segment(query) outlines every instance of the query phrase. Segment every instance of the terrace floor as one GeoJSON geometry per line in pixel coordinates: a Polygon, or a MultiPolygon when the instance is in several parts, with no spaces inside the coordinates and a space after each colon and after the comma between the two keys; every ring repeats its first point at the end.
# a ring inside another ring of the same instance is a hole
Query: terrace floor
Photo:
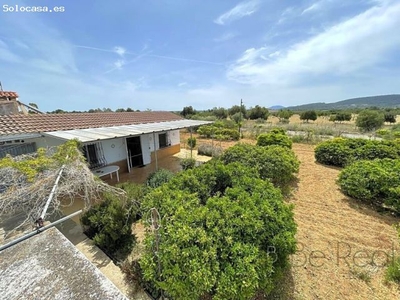
{"type": "MultiPolygon", "coordinates": [[[[180,152],[173,155],[162,158],[157,161],[157,167],[155,160],[154,160],[149,164],[145,166],[141,167],[132,168],[130,173],[126,172],[120,172],[119,174],[120,182],[127,182],[144,183],[149,175],[157,170],[158,165],[158,169],[166,169],[171,171],[175,173],[182,170],[180,163],[181,159],[191,157],[190,150],[182,149],[180,152]]],[[[192,156],[199,163],[205,162],[211,159],[211,157],[197,155],[197,150],[193,150],[192,156]]],[[[113,175],[112,180],[109,175],[101,178],[110,185],[114,185],[118,183],[115,175],[113,175]]]]}

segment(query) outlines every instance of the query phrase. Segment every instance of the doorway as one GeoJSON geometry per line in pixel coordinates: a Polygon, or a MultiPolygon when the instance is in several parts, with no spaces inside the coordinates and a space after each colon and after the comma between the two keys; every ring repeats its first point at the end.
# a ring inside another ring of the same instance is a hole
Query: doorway
{"type": "Polygon", "coordinates": [[[135,136],[137,137],[131,137],[126,139],[128,156],[128,162],[131,168],[136,167],[143,166],[143,160],[141,143],[140,136],[135,136]]]}

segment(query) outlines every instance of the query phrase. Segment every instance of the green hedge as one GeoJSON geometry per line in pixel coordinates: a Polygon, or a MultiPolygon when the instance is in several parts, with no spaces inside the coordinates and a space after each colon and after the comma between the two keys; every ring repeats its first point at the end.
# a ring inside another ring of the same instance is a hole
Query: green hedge
{"type": "Polygon", "coordinates": [[[343,169],[339,176],[338,183],[343,193],[353,198],[379,205],[385,204],[392,207],[400,213],[400,160],[386,159],[377,159],[372,161],[359,161],[352,164],[343,169]]]}
{"type": "Polygon", "coordinates": [[[291,149],[292,147],[292,140],[283,132],[278,129],[274,129],[274,131],[269,133],[260,134],[257,138],[257,145],[260,146],[266,146],[277,145],[283,147],[285,147],[291,149]]]}
{"type": "Polygon", "coordinates": [[[286,188],[291,181],[295,178],[295,173],[298,172],[300,163],[292,150],[285,147],[275,146],[263,147],[246,144],[238,144],[226,150],[222,155],[220,159],[225,163],[239,162],[246,165],[251,166],[256,168],[259,174],[262,179],[269,179],[274,184],[282,188],[286,188]]]}
{"type": "Polygon", "coordinates": [[[171,171],[164,169],[160,169],[154,172],[149,175],[146,181],[146,185],[151,188],[156,188],[169,181],[174,175],[171,171]]]}
{"type": "Polygon", "coordinates": [[[114,195],[106,194],[102,202],[93,206],[81,216],[81,222],[85,228],[85,232],[89,237],[93,239],[94,243],[114,258],[120,260],[124,260],[130,253],[135,245],[136,239],[132,232],[131,225],[137,220],[139,213],[139,208],[136,202],[130,201],[127,202],[114,195]]]}
{"type": "MultiPolygon", "coordinates": [[[[144,279],[150,282],[160,289],[171,299],[253,299],[258,292],[268,293],[274,288],[278,276],[287,265],[289,256],[295,252],[296,246],[295,236],[296,226],[293,217],[292,207],[285,202],[280,191],[267,181],[261,180],[255,170],[238,163],[225,164],[218,160],[213,160],[194,169],[179,173],[171,181],[148,194],[144,202],[147,211],[156,206],[161,217],[157,234],[149,229],[146,236],[144,252],[140,261],[144,279]]],[[[151,219],[149,212],[145,219],[151,219]]]]}
{"type": "Polygon", "coordinates": [[[212,125],[202,125],[197,131],[197,133],[201,136],[206,138],[210,138],[212,137],[217,138],[223,140],[239,140],[240,136],[240,135],[237,129],[227,128],[214,126],[212,125]]]}
{"type": "Polygon", "coordinates": [[[355,161],[362,160],[368,160],[389,158],[393,159],[400,158],[400,143],[397,141],[374,141],[363,139],[356,139],[336,138],[320,143],[315,149],[315,157],[317,162],[328,165],[343,167],[355,161]]]}
{"type": "Polygon", "coordinates": [[[196,164],[196,160],[193,158],[183,158],[182,160],[181,158],[180,165],[181,165],[183,170],[193,169],[194,168],[196,164]]]}

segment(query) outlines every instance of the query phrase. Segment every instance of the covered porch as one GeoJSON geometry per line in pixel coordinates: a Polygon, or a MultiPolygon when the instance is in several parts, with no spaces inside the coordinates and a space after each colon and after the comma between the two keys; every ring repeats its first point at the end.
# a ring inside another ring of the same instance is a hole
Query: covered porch
{"type": "MultiPolygon", "coordinates": [[[[182,170],[180,163],[182,159],[191,157],[190,150],[184,149],[181,148],[181,151],[175,154],[157,159],[157,162],[155,159],[149,164],[142,167],[132,168],[129,173],[126,169],[122,170],[119,174],[119,183],[126,182],[132,182],[140,184],[145,183],[149,175],[159,169],[166,169],[174,173],[178,172],[182,170]]],[[[211,159],[211,157],[197,155],[197,151],[193,150],[192,156],[198,164],[202,163],[211,159]]],[[[105,176],[100,178],[112,186],[118,184],[116,176],[111,177],[109,176],[105,176]]]]}

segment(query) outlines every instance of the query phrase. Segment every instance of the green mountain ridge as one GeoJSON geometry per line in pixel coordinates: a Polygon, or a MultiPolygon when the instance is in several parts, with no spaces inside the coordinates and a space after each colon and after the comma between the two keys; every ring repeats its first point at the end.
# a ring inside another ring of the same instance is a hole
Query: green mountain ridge
{"type": "Polygon", "coordinates": [[[400,108],[400,94],[394,94],[392,95],[385,95],[365,97],[355,98],[344,100],[338,102],[330,103],[323,103],[325,102],[307,104],[288,107],[286,108],[295,111],[310,110],[326,110],[339,109],[362,108],[372,107],[387,108],[400,108]]]}

